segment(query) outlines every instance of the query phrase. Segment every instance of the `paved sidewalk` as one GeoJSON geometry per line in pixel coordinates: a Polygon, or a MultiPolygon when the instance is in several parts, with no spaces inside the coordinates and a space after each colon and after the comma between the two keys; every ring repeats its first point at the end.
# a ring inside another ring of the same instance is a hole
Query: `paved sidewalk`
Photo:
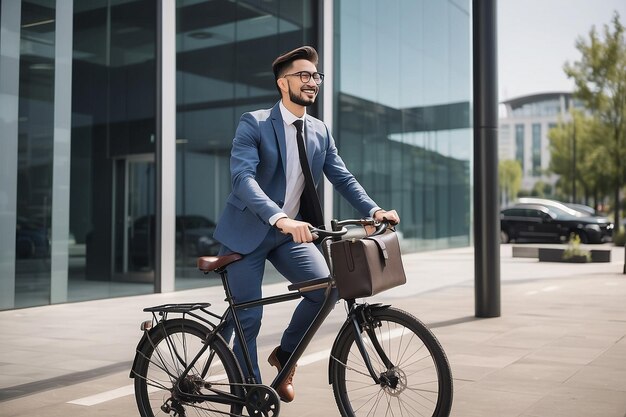
{"type": "MultiPolygon", "coordinates": [[[[626,417],[626,275],[622,274],[624,262],[624,248],[613,248],[611,264],[583,264],[541,263],[533,259],[511,258],[511,245],[503,245],[501,254],[502,268],[502,317],[478,320],[474,316],[473,260],[472,247],[406,255],[404,261],[410,283],[375,298],[411,312],[432,328],[448,354],[455,382],[455,397],[452,415],[462,417],[626,417]]],[[[147,317],[141,307],[161,303],[205,300],[219,304],[223,298],[219,286],[206,289],[59,305],[0,312],[0,332],[4,336],[0,349],[0,416],[90,416],[96,414],[104,416],[137,415],[132,396],[119,397],[92,407],[68,403],[73,400],[129,384],[128,371],[139,335],[138,324],[147,317]]],[[[295,380],[299,395],[295,402],[283,405],[280,416],[338,416],[327,380],[326,363],[319,361],[299,367],[295,380]]],[[[269,353],[285,320],[285,312],[280,311],[266,313],[260,344],[260,358],[269,353]]],[[[328,348],[340,322],[343,308],[336,308],[312,350],[328,348]]],[[[282,283],[266,287],[266,294],[277,293],[286,288],[282,283]]]]}

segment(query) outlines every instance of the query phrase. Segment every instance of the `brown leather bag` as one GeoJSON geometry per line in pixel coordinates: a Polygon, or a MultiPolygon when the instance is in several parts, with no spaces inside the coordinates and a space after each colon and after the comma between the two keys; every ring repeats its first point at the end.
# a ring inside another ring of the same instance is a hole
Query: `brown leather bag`
{"type": "Polygon", "coordinates": [[[381,235],[364,237],[360,239],[351,239],[330,243],[330,254],[332,261],[332,272],[340,298],[351,299],[371,296],[389,289],[406,283],[406,277],[401,258],[400,247],[396,233],[390,229],[381,235]]]}

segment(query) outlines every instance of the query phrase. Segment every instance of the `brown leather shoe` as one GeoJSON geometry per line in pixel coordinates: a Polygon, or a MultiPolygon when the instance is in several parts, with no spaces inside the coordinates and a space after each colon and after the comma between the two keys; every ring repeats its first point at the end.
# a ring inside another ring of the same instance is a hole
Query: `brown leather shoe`
{"type": "MultiPolygon", "coordinates": [[[[277,387],[276,391],[280,398],[284,402],[291,402],[295,397],[295,393],[293,385],[293,377],[295,373],[295,365],[288,374],[284,381],[277,387]]],[[[276,367],[279,373],[283,367],[278,359],[277,354],[279,347],[276,347],[269,356],[268,361],[270,365],[276,367]]]]}

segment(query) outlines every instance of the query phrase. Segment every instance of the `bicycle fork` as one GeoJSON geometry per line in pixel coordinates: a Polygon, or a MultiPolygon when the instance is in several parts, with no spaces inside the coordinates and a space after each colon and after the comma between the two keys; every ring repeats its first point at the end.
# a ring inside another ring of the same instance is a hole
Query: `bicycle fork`
{"type": "MultiPolygon", "coordinates": [[[[387,379],[386,374],[382,374],[378,375],[374,369],[363,338],[363,333],[367,334],[367,339],[374,349],[380,360],[385,366],[388,371],[394,368],[394,364],[389,359],[376,336],[375,329],[376,324],[370,313],[371,309],[385,308],[389,307],[378,304],[374,305],[362,304],[356,305],[354,300],[348,301],[349,308],[349,312],[347,320],[339,334],[336,342],[340,339],[341,335],[350,327],[354,335],[354,339],[369,374],[375,383],[379,385],[388,385],[391,383],[387,379]]],[[[330,360],[338,360],[332,354],[330,360]]],[[[340,364],[344,367],[348,364],[340,364]]],[[[336,347],[333,347],[333,353],[336,347]]]]}

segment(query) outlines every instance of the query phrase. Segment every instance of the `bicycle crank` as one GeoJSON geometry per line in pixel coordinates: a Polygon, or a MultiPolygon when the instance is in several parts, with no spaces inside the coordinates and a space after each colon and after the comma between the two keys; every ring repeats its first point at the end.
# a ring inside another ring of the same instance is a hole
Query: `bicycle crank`
{"type": "Polygon", "coordinates": [[[270,387],[262,385],[257,385],[248,389],[245,399],[245,405],[248,412],[251,417],[276,417],[279,415],[280,407],[280,400],[275,390],[270,387]]]}

